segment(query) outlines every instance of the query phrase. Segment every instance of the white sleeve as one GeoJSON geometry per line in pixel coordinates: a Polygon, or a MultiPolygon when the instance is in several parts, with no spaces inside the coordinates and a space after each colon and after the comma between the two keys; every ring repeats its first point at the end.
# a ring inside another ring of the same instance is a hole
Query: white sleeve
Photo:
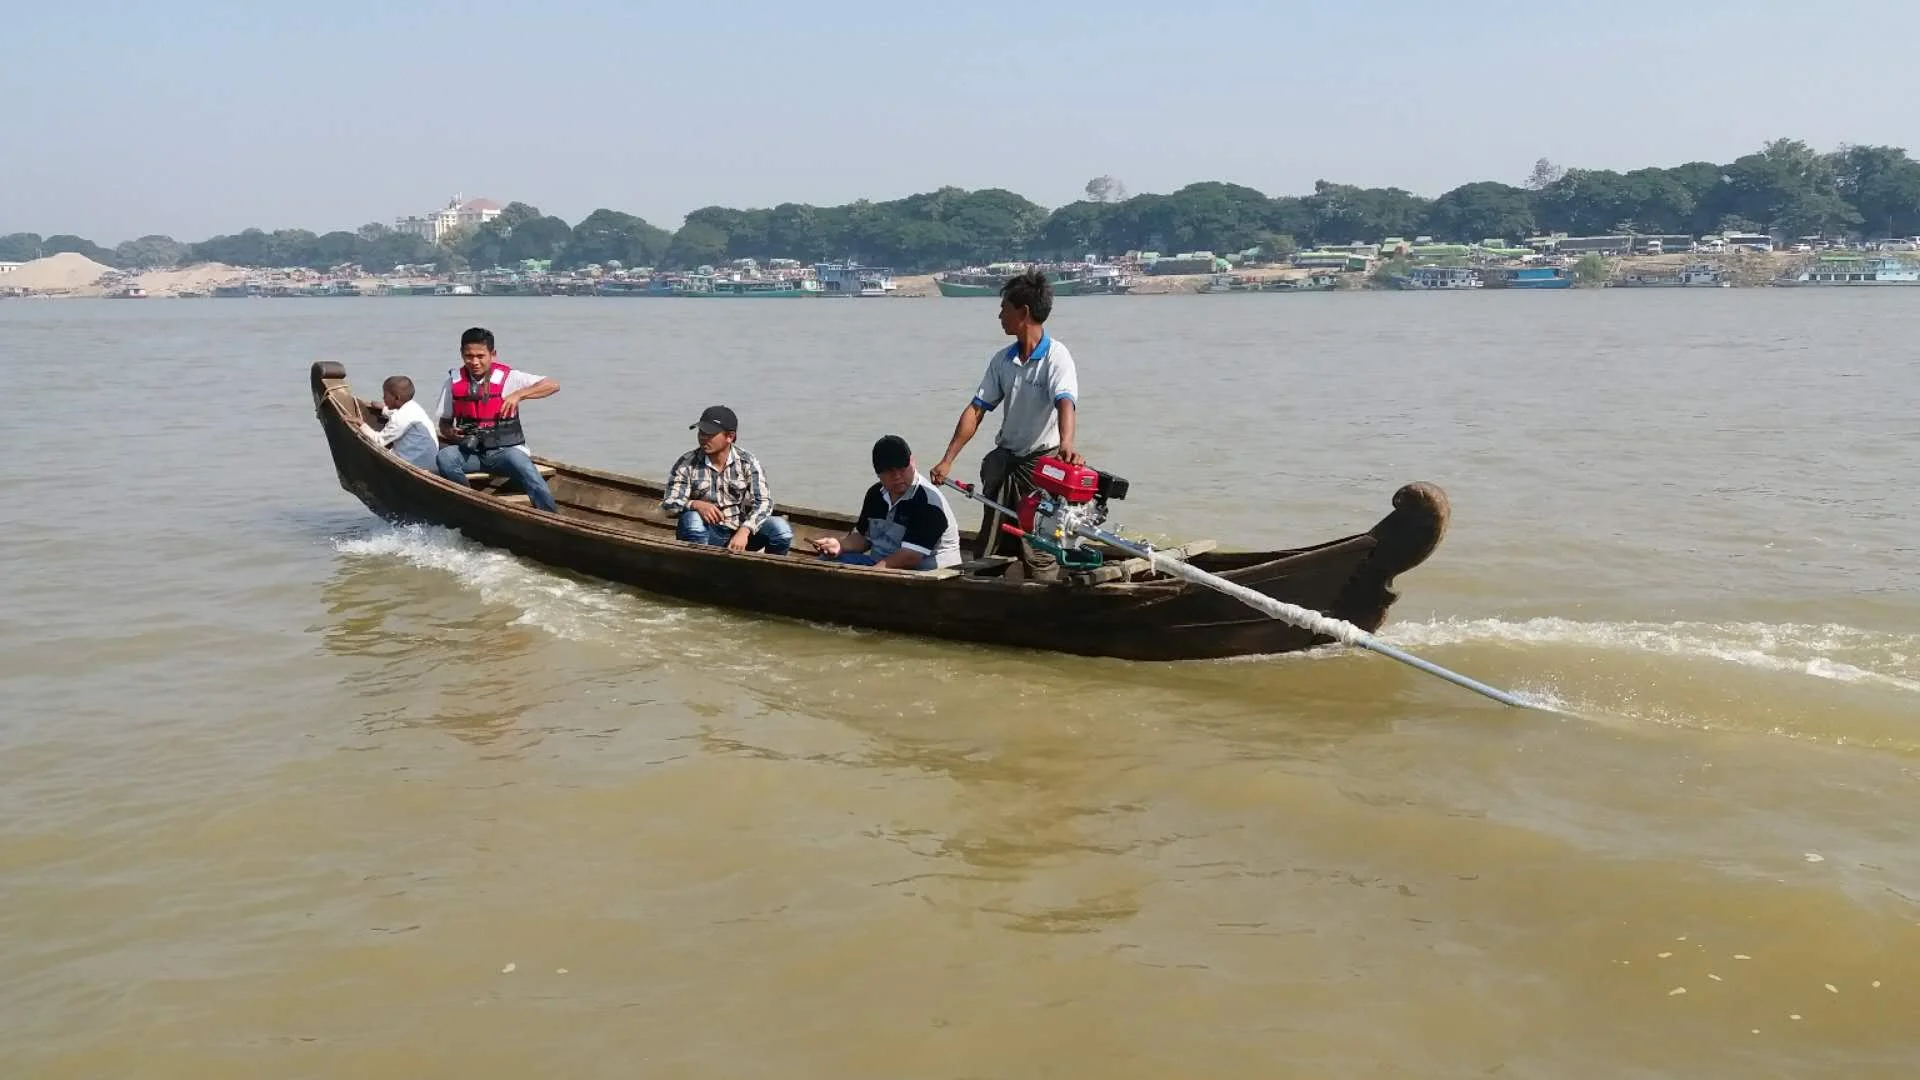
{"type": "Polygon", "coordinates": [[[1077,398],[1078,392],[1077,373],[1070,353],[1056,342],[1052,347],[1050,388],[1052,401],[1056,403],[1064,397],[1073,400],[1077,410],[1077,398]]]}
{"type": "Polygon", "coordinates": [[[451,393],[452,381],[451,374],[441,387],[437,405],[437,417],[444,418],[452,418],[452,397],[451,393]]]}
{"type": "Polygon", "coordinates": [[[512,369],[509,374],[502,391],[503,396],[520,392],[543,380],[545,376],[516,369],[512,369]]]}
{"type": "Polygon", "coordinates": [[[1004,396],[1004,385],[1000,377],[1000,352],[996,352],[989,361],[978,388],[971,403],[991,412],[1000,403],[1004,396]]]}

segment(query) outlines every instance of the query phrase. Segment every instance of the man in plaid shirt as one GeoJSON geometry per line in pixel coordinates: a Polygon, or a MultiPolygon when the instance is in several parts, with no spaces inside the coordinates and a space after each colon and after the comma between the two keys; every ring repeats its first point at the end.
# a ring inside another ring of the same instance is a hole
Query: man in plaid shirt
{"type": "Polygon", "coordinates": [[[787,554],[794,536],[789,522],[773,514],[774,503],[758,459],[736,446],[737,418],[728,406],[707,407],[691,430],[698,430],[698,446],[674,462],[661,506],[664,513],[677,519],[676,537],[684,541],[725,547],[730,551],[763,550],[770,554],[787,554]]]}

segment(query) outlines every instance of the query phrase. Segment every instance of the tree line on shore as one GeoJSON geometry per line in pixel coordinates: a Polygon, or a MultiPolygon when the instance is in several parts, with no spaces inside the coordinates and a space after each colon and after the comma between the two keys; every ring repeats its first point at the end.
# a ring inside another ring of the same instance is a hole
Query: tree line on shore
{"type": "Polygon", "coordinates": [[[516,265],[523,260],[550,260],[560,270],[596,264],[686,269],[736,258],[852,259],[908,272],[1009,259],[1079,259],[1090,253],[1240,251],[1258,246],[1275,256],[1296,248],[1427,235],[1463,243],[1498,237],[1512,242],[1547,231],[1581,235],[1621,233],[1702,235],[1721,231],[1762,231],[1784,236],[1920,236],[1920,165],[1901,147],[1850,145],[1822,154],[1800,140],[1779,139],[1728,164],[1698,162],[1628,171],[1564,169],[1542,159],[1522,185],[1474,181],[1429,199],[1398,188],[1369,188],[1319,181],[1308,196],[1269,196],[1244,185],[1214,181],[1195,183],[1169,194],[1128,194],[1111,176],[1094,179],[1081,200],[1050,210],[1008,190],[945,188],[889,201],[823,207],[792,203],[747,210],[710,206],[691,212],[677,231],[667,231],[631,214],[600,208],[573,226],[526,203],[512,202],[491,222],[449,233],[437,244],[374,222],[353,231],[247,230],[190,244],[154,234],[107,249],[76,235],[0,235],[0,260],[26,260],[69,251],[124,269],[151,269],[210,262],[249,267],[304,267],[320,270],[351,263],[378,274],[400,265],[433,263],[442,270],[516,265]]]}

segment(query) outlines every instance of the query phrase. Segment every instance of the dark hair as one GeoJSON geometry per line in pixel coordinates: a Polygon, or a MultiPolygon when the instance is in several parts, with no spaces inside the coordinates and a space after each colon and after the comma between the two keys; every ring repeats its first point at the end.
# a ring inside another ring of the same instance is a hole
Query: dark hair
{"type": "Polygon", "coordinates": [[[400,399],[403,403],[413,400],[415,392],[413,382],[407,375],[393,375],[383,381],[383,391],[400,399]]]}
{"type": "Polygon", "coordinates": [[[907,442],[899,435],[887,435],[878,440],[872,448],[872,461],[875,473],[907,467],[911,462],[911,451],[907,442]]]}
{"type": "Polygon", "coordinates": [[[467,345],[480,344],[486,347],[489,352],[495,351],[495,338],[491,331],[478,326],[467,329],[462,335],[460,344],[463,351],[467,345]]]}
{"type": "Polygon", "coordinates": [[[1036,269],[1031,269],[1009,279],[1000,290],[1000,296],[1013,306],[1026,309],[1033,322],[1044,323],[1050,313],[1053,300],[1053,292],[1051,284],[1044,273],[1036,269]]]}

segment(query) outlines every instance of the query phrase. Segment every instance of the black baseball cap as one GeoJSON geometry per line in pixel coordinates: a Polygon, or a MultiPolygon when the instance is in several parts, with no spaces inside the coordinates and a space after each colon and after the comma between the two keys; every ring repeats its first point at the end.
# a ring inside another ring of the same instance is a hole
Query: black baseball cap
{"type": "Polygon", "coordinates": [[[878,440],[874,445],[872,451],[872,462],[875,473],[907,467],[911,462],[911,451],[907,442],[899,435],[887,435],[878,440]]]}
{"type": "Polygon", "coordinates": [[[704,410],[696,424],[690,426],[690,430],[696,428],[705,436],[721,432],[737,432],[737,419],[734,411],[725,406],[711,406],[704,410]]]}

